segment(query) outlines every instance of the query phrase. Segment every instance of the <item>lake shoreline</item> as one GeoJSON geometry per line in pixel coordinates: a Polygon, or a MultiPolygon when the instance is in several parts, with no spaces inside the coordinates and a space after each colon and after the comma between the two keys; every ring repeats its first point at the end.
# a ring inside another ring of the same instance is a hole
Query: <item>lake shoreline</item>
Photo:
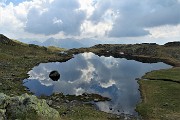
{"type": "MultiPolygon", "coordinates": [[[[1,78],[0,81],[0,92],[12,96],[20,95],[24,93],[28,93],[27,89],[26,88],[22,86],[22,80],[23,80],[28,77],[27,72],[33,68],[33,66],[37,65],[41,63],[54,62],[63,62],[68,60],[72,58],[74,53],[75,54],[76,54],[84,52],[92,52],[98,55],[111,56],[117,57],[119,58],[123,57],[131,59],[136,59],[137,61],[146,62],[159,62],[159,61],[163,62],[168,63],[176,67],[180,66],[179,58],[179,54],[178,54],[180,50],[178,48],[171,46],[149,45],[150,44],[126,45],[98,45],[88,48],[72,49],[67,51],[66,50],[67,54],[59,54],[60,50],[59,49],[55,50],[49,49],[44,47],[40,47],[35,45],[29,45],[12,41],[6,37],[1,35],[0,40],[0,45],[1,47],[0,56],[2,59],[0,73],[1,78]],[[171,50],[172,52],[168,54],[154,52],[157,50],[161,51],[165,49],[165,52],[171,50]],[[9,41],[4,43],[2,40],[4,40],[9,41]],[[175,55],[174,53],[173,51],[175,51],[175,55]],[[150,51],[147,50],[150,49],[150,51]]],[[[114,119],[120,118],[119,116],[115,115],[106,114],[102,112],[96,110],[87,106],[85,108],[83,104],[82,105],[79,109],[85,109],[85,113],[81,113],[80,111],[79,116],[83,116],[91,111],[96,111],[95,114],[94,118],[99,117],[100,119],[103,115],[103,119],[108,119],[108,117],[112,117],[114,119]]],[[[73,115],[71,116],[65,115],[65,119],[76,117],[73,115]]],[[[66,111],[67,108],[63,108],[63,110],[58,108],[57,107],[58,111],[59,111],[63,113],[62,111],[66,111]]],[[[142,115],[144,114],[141,114],[142,111],[138,110],[142,116],[145,118],[147,117],[142,115]]],[[[63,107],[67,105],[65,103],[65,105],[63,107]]]]}

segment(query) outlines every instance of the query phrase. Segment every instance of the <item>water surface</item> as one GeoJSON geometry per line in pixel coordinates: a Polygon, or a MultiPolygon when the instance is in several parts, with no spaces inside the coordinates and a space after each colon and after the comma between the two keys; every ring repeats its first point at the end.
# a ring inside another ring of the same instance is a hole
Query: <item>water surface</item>
{"type": "Polygon", "coordinates": [[[133,60],[129,60],[122,58],[104,57],[100,57],[92,53],[85,53],[79,54],[74,56],[74,58],[66,62],[61,63],[57,62],[49,63],[43,63],[35,67],[30,71],[28,72],[29,78],[24,81],[24,85],[32,92],[37,96],[42,95],[50,95],[55,92],[61,92],[65,94],[80,95],[85,92],[90,93],[95,93],[111,98],[112,100],[108,102],[100,102],[96,103],[97,107],[101,110],[106,112],[119,114],[122,113],[128,114],[137,115],[134,109],[137,104],[140,100],[139,86],[137,82],[136,78],[140,78],[142,76],[147,72],[154,70],[170,68],[171,66],[161,62],[151,64],[138,62],[133,60]],[[56,70],[62,75],[58,81],[52,81],[49,77],[49,73],[54,70],[56,70]]]}

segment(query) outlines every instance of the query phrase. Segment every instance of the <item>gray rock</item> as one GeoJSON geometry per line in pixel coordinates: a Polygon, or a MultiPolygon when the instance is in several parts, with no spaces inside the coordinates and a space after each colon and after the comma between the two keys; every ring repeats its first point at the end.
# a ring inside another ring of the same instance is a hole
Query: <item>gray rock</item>
{"type": "Polygon", "coordinates": [[[52,100],[48,100],[47,103],[47,104],[51,106],[53,102],[52,100]]]}
{"type": "Polygon", "coordinates": [[[60,119],[59,112],[54,109],[50,107],[49,106],[46,102],[46,100],[42,99],[38,99],[36,96],[32,95],[24,94],[20,96],[10,97],[2,93],[0,93],[0,119],[3,118],[4,118],[4,110],[6,113],[7,116],[8,114],[8,119],[26,119],[30,120],[39,119],[43,119],[47,120],[51,119],[55,120],[60,119]]]}
{"type": "Polygon", "coordinates": [[[65,100],[66,104],[67,103],[71,102],[69,100],[65,100]]]}
{"type": "Polygon", "coordinates": [[[4,109],[0,109],[0,120],[6,120],[6,115],[5,117],[6,110],[4,109]]]}
{"type": "Polygon", "coordinates": [[[94,99],[94,102],[99,102],[99,99],[94,99]]]}

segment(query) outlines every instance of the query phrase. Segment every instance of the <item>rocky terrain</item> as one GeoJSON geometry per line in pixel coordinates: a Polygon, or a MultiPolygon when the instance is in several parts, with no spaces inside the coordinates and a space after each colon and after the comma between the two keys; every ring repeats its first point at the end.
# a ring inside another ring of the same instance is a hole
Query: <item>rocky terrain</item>
{"type": "MultiPolygon", "coordinates": [[[[147,120],[156,119],[168,119],[176,120],[180,119],[180,111],[179,94],[180,86],[179,82],[180,78],[180,42],[171,42],[164,45],[151,44],[147,43],[141,44],[131,44],[127,45],[119,44],[115,44],[111,45],[107,44],[103,45],[99,44],[89,48],[85,48],[73,49],[66,51],[62,49],[54,47],[40,47],[36,45],[20,43],[20,42],[12,40],[3,35],[0,35],[0,119],[10,119],[8,120],[17,119],[23,120],[25,119],[29,120],[40,119],[55,119],[72,120],[85,119],[92,120],[125,119],[124,116],[115,115],[102,112],[97,110],[93,105],[88,103],[83,103],[90,101],[105,101],[111,99],[95,94],[85,94],[78,96],[58,94],[55,94],[51,96],[41,96],[38,98],[28,91],[23,85],[23,79],[28,78],[27,72],[40,63],[50,62],[57,61],[61,62],[66,61],[72,58],[74,53],[75,54],[86,52],[92,52],[100,56],[112,56],[119,58],[133,59],[138,61],[151,63],[154,62],[164,62],[173,66],[175,66],[172,69],[156,71],[152,71],[141,78],[138,82],[140,85],[140,89],[142,96],[142,103],[139,104],[136,109],[142,117],[142,118],[147,120]]],[[[137,119],[130,116],[126,119],[137,119]]]]}

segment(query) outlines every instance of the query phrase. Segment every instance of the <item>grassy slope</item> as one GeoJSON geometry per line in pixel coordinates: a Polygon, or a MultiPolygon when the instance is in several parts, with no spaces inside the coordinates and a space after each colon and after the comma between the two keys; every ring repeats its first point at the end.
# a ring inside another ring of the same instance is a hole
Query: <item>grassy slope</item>
{"type": "Polygon", "coordinates": [[[153,71],[149,73],[142,77],[148,79],[154,79],[152,80],[139,80],[140,88],[143,100],[137,107],[137,111],[141,114],[144,119],[151,120],[179,120],[180,118],[180,83],[175,82],[180,80],[180,68],[174,68],[166,70],[153,71]],[[165,79],[169,79],[173,81],[163,81],[165,79]]]}
{"type": "MultiPolygon", "coordinates": [[[[21,43],[14,41],[10,41],[10,43],[2,42],[2,37],[8,41],[9,41],[9,39],[8,38],[4,38],[4,36],[0,35],[0,92],[4,93],[11,96],[20,95],[29,92],[22,85],[22,80],[27,77],[28,77],[27,72],[31,69],[36,65],[43,62],[56,61],[64,61],[71,58],[72,56],[70,55],[62,56],[57,53],[61,51],[61,49],[52,47],[47,48],[34,45],[29,45],[21,43]]],[[[88,105],[79,106],[75,105],[74,108],[71,108],[71,112],[66,114],[65,116],[62,115],[60,116],[67,120],[73,119],[75,120],[86,119],[93,120],[97,119],[101,120],[105,120],[109,118],[112,119],[113,117],[117,118],[116,117],[109,114],[95,110],[94,108],[88,105]]],[[[61,113],[66,112],[65,108],[68,106],[60,103],[59,103],[60,108],[52,107],[56,109],[61,113]]]]}
{"type": "MultiPolygon", "coordinates": [[[[180,48],[176,46],[172,46],[158,45],[140,44],[131,45],[115,44],[112,45],[106,44],[102,45],[96,45],[92,47],[88,48],[73,49],[69,52],[76,53],[87,52],[87,51],[95,53],[101,55],[105,55],[109,56],[112,55],[116,55],[114,56],[121,55],[118,53],[123,52],[128,55],[132,56],[133,59],[137,58],[139,58],[135,60],[138,60],[140,58],[145,58],[147,63],[147,61],[152,61],[153,59],[157,59],[157,61],[162,61],[171,64],[175,66],[180,66],[180,48]]],[[[142,59],[141,59],[142,61],[144,60],[142,59]]]]}
{"type": "Polygon", "coordinates": [[[22,85],[22,81],[26,76],[27,78],[27,73],[31,68],[39,63],[43,62],[54,61],[60,61],[64,59],[68,59],[72,57],[68,56],[66,57],[62,57],[57,54],[58,51],[55,52],[54,48],[53,51],[44,47],[41,47],[33,45],[28,45],[15,42],[11,41],[13,44],[14,45],[5,44],[0,42],[0,84],[1,82],[0,92],[3,92],[8,95],[15,94],[15,95],[24,93],[22,85]]]}
{"type": "Polygon", "coordinates": [[[145,79],[153,79],[158,80],[156,79],[164,80],[162,79],[166,80],[169,80],[177,82],[180,82],[180,67],[175,67],[177,68],[167,69],[168,70],[153,71],[149,73],[148,73],[144,76],[142,77],[145,79]]]}

